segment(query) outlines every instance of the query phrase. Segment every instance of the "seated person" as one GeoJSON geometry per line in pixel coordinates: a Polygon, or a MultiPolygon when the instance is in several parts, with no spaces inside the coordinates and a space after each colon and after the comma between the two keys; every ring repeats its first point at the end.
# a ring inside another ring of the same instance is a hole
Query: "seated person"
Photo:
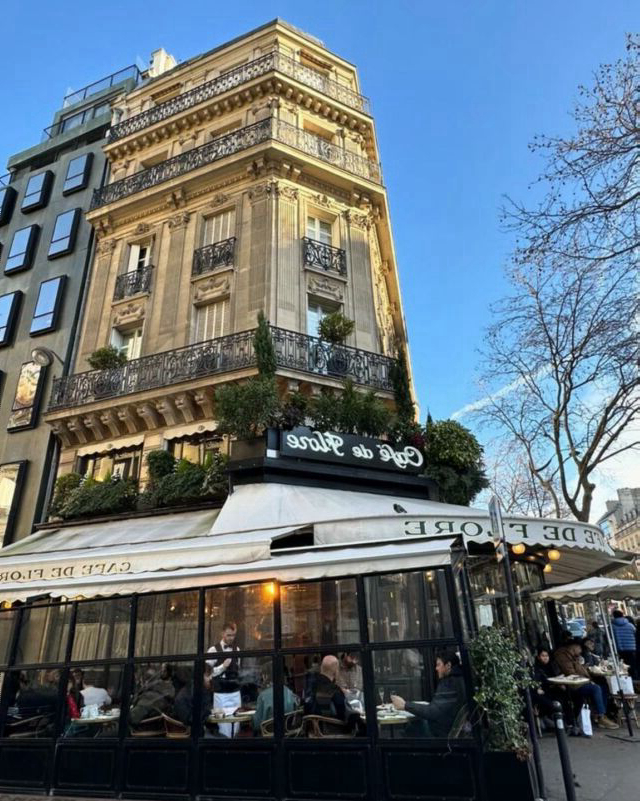
{"type": "Polygon", "coordinates": [[[159,673],[152,672],[132,698],[129,715],[129,721],[134,728],[146,719],[158,716],[164,713],[171,716],[175,697],[175,688],[172,681],[173,673],[173,665],[164,663],[159,673]]]}
{"type": "Polygon", "coordinates": [[[534,678],[538,685],[533,692],[532,696],[533,704],[537,707],[539,714],[547,728],[555,729],[552,718],[554,711],[553,703],[557,701],[561,703],[567,725],[571,733],[577,733],[571,731],[575,725],[575,717],[569,693],[560,685],[550,683],[548,679],[557,677],[560,672],[555,663],[551,661],[549,649],[539,646],[534,663],[534,678]]]}
{"type": "Polygon", "coordinates": [[[53,716],[57,708],[59,671],[45,671],[42,684],[32,684],[25,673],[21,672],[19,678],[20,687],[16,699],[16,704],[21,719],[27,718],[39,715],[53,716]]]}
{"type": "Polygon", "coordinates": [[[346,652],[341,655],[336,682],[343,690],[347,698],[351,701],[356,700],[360,700],[363,687],[362,669],[358,661],[357,654],[346,652]]]}
{"type": "MultiPolygon", "coordinates": [[[[252,720],[254,731],[258,736],[261,732],[261,725],[264,721],[273,719],[274,715],[273,696],[274,691],[268,675],[264,673],[261,676],[261,683],[264,688],[259,692],[257,700],[255,713],[252,720]]],[[[290,689],[285,685],[283,688],[283,702],[285,715],[296,710],[298,706],[298,699],[290,689]]]]}
{"type": "Polygon", "coordinates": [[[352,710],[342,690],[336,682],[339,664],[337,658],[332,655],[327,655],[322,660],[313,691],[309,699],[305,699],[305,714],[323,716],[337,719],[345,723],[351,728],[362,723],[359,713],[352,710]]]}
{"type": "MultiPolygon", "coordinates": [[[[172,677],[172,681],[175,692],[175,696],[172,713],[164,713],[187,726],[191,726],[192,722],[193,694],[193,675],[191,666],[184,666],[180,665],[175,668],[172,677]]],[[[207,698],[203,696],[203,708],[207,698]]],[[[210,707],[210,703],[205,710],[207,714],[210,707]]]]}
{"type": "Polygon", "coordinates": [[[592,637],[587,636],[582,641],[582,656],[584,664],[588,668],[595,667],[600,664],[601,658],[595,653],[595,643],[592,637]]]}
{"type": "Polygon", "coordinates": [[[464,682],[458,656],[454,651],[443,651],[437,655],[435,666],[438,682],[436,690],[429,704],[424,704],[407,701],[396,695],[391,694],[391,701],[396,709],[408,711],[425,724],[422,728],[422,736],[433,737],[447,737],[458,713],[466,701],[464,682]]]}
{"type": "Polygon", "coordinates": [[[581,705],[586,702],[590,704],[592,711],[595,710],[594,717],[596,725],[601,728],[618,729],[618,725],[606,716],[606,697],[602,687],[592,680],[587,667],[582,663],[581,658],[582,647],[579,641],[574,640],[570,643],[559,647],[554,653],[553,658],[561,674],[566,676],[574,675],[589,679],[590,682],[570,691],[581,705]]]}
{"type": "Polygon", "coordinates": [[[112,705],[112,699],[108,692],[102,687],[95,686],[95,679],[93,673],[85,673],[82,678],[82,686],[81,693],[83,698],[84,706],[96,705],[100,708],[112,705]]]}

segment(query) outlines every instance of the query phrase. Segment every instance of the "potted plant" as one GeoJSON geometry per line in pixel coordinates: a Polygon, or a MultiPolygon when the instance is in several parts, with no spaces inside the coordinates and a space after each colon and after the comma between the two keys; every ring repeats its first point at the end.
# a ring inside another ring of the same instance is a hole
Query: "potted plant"
{"type": "Polygon", "coordinates": [[[476,683],[474,699],[478,705],[485,725],[486,737],[483,757],[487,796],[492,801],[535,801],[535,784],[530,757],[530,747],[526,724],[523,718],[524,706],[523,696],[534,683],[531,676],[518,651],[512,636],[502,629],[494,627],[485,627],[480,630],[469,647],[476,683]]]}
{"type": "Polygon", "coordinates": [[[102,370],[115,368],[124,366],[127,362],[126,356],[113,346],[110,345],[96,350],[89,356],[87,360],[90,366],[96,370],[102,370]]]}
{"type": "Polygon", "coordinates": [[[111,345],[97,349],[87,359],[90,366],[95,370],[100,371],[95,377],[93,384],[94,397],[99,398],[110,397],[119,393],[122,385],[123,373],[122,369],[127,362],[127,357],[114,346],[111,345]]]}
{"type": "Polygon", "coordinates": [[[319,323],[319,337],[324,342],[329,343],[329,346],[325,348],[326,352],[327,371],[331,374],[342,375],[348,372],[349,364],[349,356],[346,348],[341,347],[354,330],[355,322],[346,317],[342,312],[336,311],[324,316],[319,323]]]}

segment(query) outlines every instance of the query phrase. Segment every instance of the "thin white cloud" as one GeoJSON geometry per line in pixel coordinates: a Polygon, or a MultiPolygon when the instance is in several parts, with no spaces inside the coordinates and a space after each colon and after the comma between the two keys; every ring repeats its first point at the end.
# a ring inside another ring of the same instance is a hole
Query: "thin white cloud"
{"type": "Polygon", "coordinates": [[[464,406],[451,414],[450,418],[454,420],[462,418],[472,413],[480,410],[491,404],[494,400],[509,394],[523,384],[525,379],[520,376],[509,384],[478,400],[464,406]]]}

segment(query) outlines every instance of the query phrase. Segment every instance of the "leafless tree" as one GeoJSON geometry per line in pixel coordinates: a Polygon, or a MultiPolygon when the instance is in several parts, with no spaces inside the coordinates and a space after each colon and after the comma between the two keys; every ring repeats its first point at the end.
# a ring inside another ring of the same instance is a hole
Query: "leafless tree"
{"type": "Polygon", "coordinates": [[[499,426],[508,438],[518,443],[531,475],[560,511],[563,503],[578,520],[589,521],[595,484],[594,472],[613,457],[640,444],[630,433],[640,418],[640,230],[640,41],[630,36],[625,60],[599,68],[592,88],[582,88],[574,116],[578,130],[569,138],[541,138],[532,146],[546,155],[546,168],[541,178],[547,195],[534,210],[511,201],[505,210],[505,221],[519,237],[508,276],[512,292],[494,307],[494,322],[487,332],[483,380],[488,400],[478,413],[485,422],[499,426]]]}

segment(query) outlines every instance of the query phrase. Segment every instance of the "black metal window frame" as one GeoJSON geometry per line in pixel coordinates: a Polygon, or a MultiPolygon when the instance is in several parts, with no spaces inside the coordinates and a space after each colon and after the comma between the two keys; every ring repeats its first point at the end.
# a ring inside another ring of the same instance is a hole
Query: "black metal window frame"
{"type": "Polygon", "coordinates": [[[11,186],[0,186],[0,226],[4,226],[11,220],[17,196],[17,192],[15,188],[11,186]]]}
{"type": "Polygon", "coordinates": [[[12,242],[5,264],[4,272],[7,274],[29,269],[32,264],[36,249],[40,231],[40,225],[33,224],[16,230],[13,235],[12,242]],[[18,237],[24,232],[29,232],[23,237],[18,237]],[[14,249],[19,246],[21,250],[15,251],[14,249]],[[20,243],[20,239],[25,239],[26,241],[20,243]]]}
{"type": "Polygon", "coordinates": [[[113,300],[116,301],[139,294],[145,294],[150,292],[153,265],[148,265],[123,273],[117,276],[114,290],[113,300]]]}
{"type": "Polygon", "coordinates": [[[81,208],[76,208],[64,211],[57,215],[51,237],[47,258],[51,260],[67,255],[73,251],[79,225],[81,212],[81,208]],[[58,231],[58,227],[64,225],[63,231],[58,231]],[[67,224],[67,219],[70,219],[70,224],[67,224]]]}
{"type": "Polygon", "coordinates": [[[79,156],[73,157],[68,163],[62,193],[64,197],[75,192],[83,190],[87,187],[91,171],[94,154],[89,152],[79,156]]]}
{"type": "Polygon", "coordinates": [[[54,176],[53,172],[47,169],[43,172],[29,177],[20,209],[24,213],[28,213],[46,206],[48,202],[53,181],[54,176]],[[40,183],[36,188],[32,188],[32,185],[39,181],[40,183]]]}
{"type": "MultiPolygon", "coordinates": [[[[401,641],[371,641],[369,637],[368,616],[364,579],[371,576],[395,575],[387,572],[281,582],[276,578],[252,582],[240,581],[222,585],[196,587],[192,589],[179,588],[125,596],[103,596],[91,599],[42,601],[17,607],[8,664],[0,665],[4,678],[0,707],[0,736],[4,736],[12,672],[37,670],[60,670],[55,734],[48,740],[62,740],[65,707],[64,700],[69,672],[72,668],[122,667],[123,675],[121,710],[127,709],[133,691],[136,666],[152,663],[192,663],[194,677],[203,675],[205,661],[211,658],[205,638],[205,610],[206,594],[210,590],[274,584],[272,625],[273,643],[272,647],[237,650],[233,655],[241,660],[271,659],[274,687],[284,687],[284,663],[287,656],[310,654],[324,655],[357,652],[361,657],[367,725],[366,737],[374,741],[380,738],[376,716],[376,704],[373,665],[374,654],[381,651],[410,649],[419,651],[424,659],[426,654],[434,655],[438,649],[452,648],[460,650],[467,684],[468,703],[472,698],[466,646],[463,637],[451,566],[441,566],[430,568],[418,568],[400,572],[441,571],[445,577],[447,596],[444,600],[451,609],[452,636],[401,641]],[[342,580],[350,580],[356,583],[356,589],[359,641],[286,647],[282,645],[281,588],[291,585],[331,583],[342,580]],[[138,656],[135,651],[138,606],[142,599],[173,594],[198,592],[196,650],[182,653],[147,653],[138,656]],[[72,659],[72,654],[78,608],[82,605],[110,601],[115,597],[130,601],[127,657],[72,659]],[[21,622],[28,610],[42,607],[65,608],[70,610],[66,643],[59,643],[58,652],[64,655],[61,659],[34,663],[17,661],[21,622]]],[[[283,717],[283,691],[274,694],[275,738],[284,738],[283,717]]],[[[127,714],[120,714],[117,739],[121,742],[129,737],[127,714]]],[[[192,710],[201,709],[202,685],[194,679],[192,710]]],[[[190,740],[201,740],[204,734],[204,725],[195,723],[191,728],[190,740]]],[[[443,740],[436,738],[418,739],[422,745],[442,747],[443,740]]]]}
{"type": "Polygon", "coordinates": [[[8,346],[12,343],[23,294],[20,290],[17,290],[0,296],[0,347],[8,346]]]}
{"type": "Polygon", "coordinates": [[[57,328],[60,313],[62,305],[67,276],[61,275],[41,282],[37,300],[30,329],[30,337],[36,336],[51,332],[57,328]],[[44,288],[52,284],[56,284],[53,300],[45,308],[41,308],[41,304],[43,293],[44,288]]]}

